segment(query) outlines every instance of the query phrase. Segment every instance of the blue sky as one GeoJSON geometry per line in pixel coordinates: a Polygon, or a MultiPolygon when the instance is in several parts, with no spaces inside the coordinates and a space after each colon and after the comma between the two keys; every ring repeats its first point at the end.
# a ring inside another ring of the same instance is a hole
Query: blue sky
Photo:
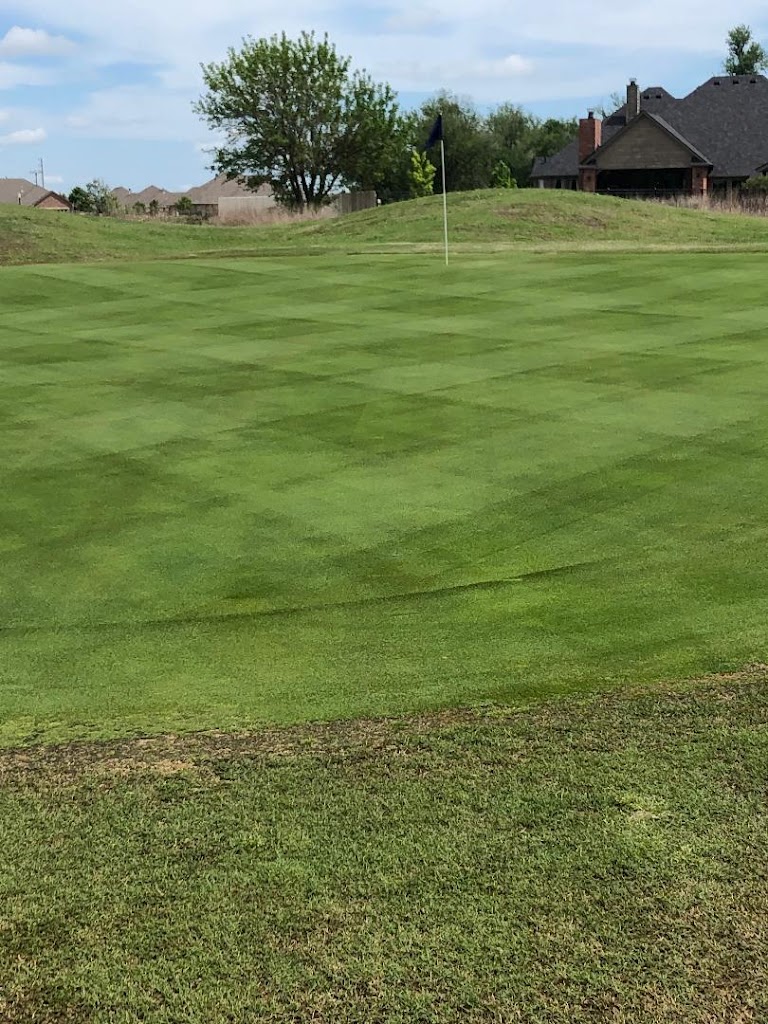
{"type": "Polygon", "coordinates": [[[763,0],[736,0],[730,5],[705,5],[699,0],[645,0],[639,5],[608,0],[552,0],[538,5],[527,0],[384,0],[371,4],[316,0],[221,0],[204,8],[177,0],[135,0],[105,7],[102,0],[13,0],[0,11],[0,177],[27,177],[42,156],[49,187],[65,191],[95,177],[137,189],[153,183],[177,191],[208,179],[206,148],[213,141],[190,107],[201,91],[200,62],[220,59],[246,35],[263,36],[284,30],[291,36],[304,29],[327,32],[340,49],[376,78],[390,82],[408,107],[443,87],[472,98],[481,108],[508,100],[541,115],[581,115],[636,77],[643,86],[659,84],[682,96],[720,69],[728,28],[745,21],[762,42],[768,37],[768,10],[763,0]]]}

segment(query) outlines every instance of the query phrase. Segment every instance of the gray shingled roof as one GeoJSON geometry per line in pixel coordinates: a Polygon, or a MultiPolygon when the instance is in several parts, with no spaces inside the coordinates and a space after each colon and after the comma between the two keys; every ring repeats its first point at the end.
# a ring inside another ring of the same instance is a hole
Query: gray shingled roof
{"type": "Polygon", "coordinates": [[[156,199],[161,209],[171,208],[183,194],[188,196],[194,205],[217,205],[220,198],[252,197],[256,195],[272,195],[271,185],[262,185],[255,192],[236,180],[229,180],[222,174],[199,186],[195,187],[184,193],[174,193],[152,185],[135,194],[122,187],[114,189],[113,194],[121,205],[130,209],[137,203],[143,203],[147,209],[152,201],[156,199]]]}
{"type": "Polygon", "coordinates": [[[148,208],[151,202],[157,201],[159,208],[168,208],[174,205],[179,197],[180,193],[172,193],[156,186],[150,186],[137,193],[129,193],[125,194],[121,197],[116,189],[113,193],[117,197],[119,202],[129,208],[133,207],[136,203],[141,203],[148,208]]]}
{"type": "MultiPolygon", "coordinates": [[[[683,99],[676,99],[660,86],[641,90],[641,110],[660,117],[692,150],[705,155],[705,161],[713,165],[712,178],[747,178],[768,161],[768,78],[760,75],[729,77],[716,75],[683,99]]],[[[576,138],[562,150],[550,158],[536,158],[532,172],[534,177],[574,177],[578,175],[578,145],[576,138]]],[[[603,122],[603,143],[625,126],[626,108],[622,107],[603,122]]]]}
{"type": "Polygon", "coordinates": [[[50,195],[59,195],[49,190],[33,184],[26,179],[0,178],[0,204],[11,204],[18,205],[19,192],[22,193],[21,205],[27,207],[33,207],[50,195]]]}
{"type": "MultiPolygon", "coordinates": [[[[559,152],[549,157],[539,157],[534,160],[532,177],[577,177],[579,172],[578,149],[578,138],[574,138],[559,152]]],[[[603,128],[603,138],[607,134],[605,122],[603,128]]]]}
{"type": "Polygon", "coordinates": [[[262,185],[255,191],[248,188],[237,180],[228,180],[224,173],[204,184],[190,190],[187,194],[193,203],[199,205],[212,205],[217,204],[220,198],[231,198],[252,197],[256,195],[271,195],[271,187],[267,185],[262,185]]]}

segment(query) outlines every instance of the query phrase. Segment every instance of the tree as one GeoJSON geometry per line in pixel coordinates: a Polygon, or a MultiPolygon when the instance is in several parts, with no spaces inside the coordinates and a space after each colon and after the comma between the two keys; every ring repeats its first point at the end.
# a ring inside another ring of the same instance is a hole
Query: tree
{"type": "Polygon", "coordinates": [[[68,200],[76,212],[88,213],[93,212],[93,205],[91,197],[84,188],[78,186],[73,188],[68,197],[68,200]]]}
{"type": "Polygon", "coordinates": [[[511,174],[509,166],[503,161],[499,159],[494,166],[491,179],[491,187],[507,189],[517,187],[517,183],[515,179],[511,174]]]}
{"type": "Polygon", "coordinates": [[[418,112],[412,111],[400,114],[399,137],[387,159],[382,161],[373,187],[383,204],[411,198],[411,182],[412,154],[414,149],[423,150],[425,138],[421,138],[420,129],[416,127],[419,117],[418,112]]]}
{"type": "Polygon", "coordinates": [[[321,41],[306,31],[293,41],[284,34],[266,39],[245,38],[240,50],[230,48],[224,61],[201,66],[207,92],[194,107],[210,127],[225,134],[225,143],[214,151],[214,169],[245,180],[252,188],[270,181],[276,200],[287,206],[319,205],[329,200],[330,193],[339,183],[351,187],[374,187],[383,167],[401,157],[403,126],[390,85],[374,83],[365,72],[350,72],[351,58],[340,56],[326,35],[321,41]]]}
{"type": "Polygon", "coordinates": [[[133,205],[132,209],[134,214],[138,216],[142,216],[146,215],[146,208],[145,204],[141,201],[136,201],[133,205]]]}
{"type": "Polygon", "coordinates": [[[527,184],[534,157],[536,156],[535,135],[538,123],[535,117],[515,105],[507,103],[501,105],[488,115],[486,122],[494,158],[490,184],[494,185],[494,173],[501,162],[508,168],[510,176],[522,184],[527,184]]]}
{"type": "Polygon", "coordinates": [[[615,91],[609,94],[608,101],[604,101],[595,108],[595,114],[602,119],[606,119],[623,107],[626,101],[625,97],[619,91],[615,91]]]}
{"type": "Polygon", "coordinates": [[[174,206],[178,214],[184,216],[188,216],[193,211],[193,203],[189,196],[183,195],[175,202],[174,206]]]}
{"type": "MultiPolygon", "coordinates": [[[[446,188],[448,192],[488,188],[493,161],[491,141],[483,119],[471,103],[452,94],[443,92],[422,104],[419,120],[415,123],[413,144],[419,149],[423,148],[438,114],[442,113],[445,144],[446,176],[446,188]]],[[[442,184],[438,183],[439,191],[442,192],[442,184]]]]}
{"type": "Polygon", "coordinates": [[[157,199],[152,199],[149,204],[149,212],[150,216],[154,217],[158,215],[159,209],[159,203],[157,199]]]}
{"type": "Polygon", "coordinates": [[[748,25],[743,24],[735,27],[729,31],[726,41],[728,50],[728,55],[724,62],[723,67],[726,73],[732,76],[757,74],[768,68],[768,52],[752,38],[752,32],[748,25]]]}
{"type": "Polygon", "coordinates": [[[85,186],[85,193],[87,194],[90,205],[90,212],[104,216],[113,214],[116,210],[118,206],[118,202],[111,189],[105,182],[99,179],[94,179],[85,186]]]}
{"type": "Polygon", "coordinates": [[[535,145],[535,155],[549,157],[560,151],[565,145],[577,136],[579,128],[577,119],[550,118],[541,122],[537,121],[534,129],[535,145]]]}
{"type": "Polygon", "coordinates": [[[411,156],[411,166],[409,174],[410,194],[412,198],[417,198],[432,195],[434,191],[434,182],[436,169],[429,159],[426,152],[421,152],[413,149],[411,156]]]}
{"type": "Polygon", "coordinates": [[[538,156],[549,156],[557,152],[576,136],[579,124],[573,119],[550,118],[544,121],[512,104],[502,104],[488,115],[486,122],[495,166],[501,161],[509,168],[511,176],[521,186],[528,185],[534,158],[538,156]]]}
{"type": "Polygon", "coordinates": [[[760,174],[752,177],[745,181],[741,187],[748,193],[752,195],[764,196],[768,195],[768,175],[764,174],[760,174]]]}

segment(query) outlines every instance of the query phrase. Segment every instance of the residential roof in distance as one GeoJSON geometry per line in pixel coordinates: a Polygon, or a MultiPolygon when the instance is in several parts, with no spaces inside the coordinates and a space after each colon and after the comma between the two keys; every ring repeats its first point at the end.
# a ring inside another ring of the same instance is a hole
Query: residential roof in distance
{"type": "Polygon", "coordinates": [[[130,208],[138,203],[143,203],[145,207],[149,207],[150,203],[156,200],[161,208],[166,209],[172,206],[183,196],[187,196],[195,206],[217,205],[220,198],[235,198],[271,195],[271,186],[267,184],[254,191],[237,180],[229,180],[226,175],[222,174],[199,186],[194,187],[186,192],[171,192],[153,185],[148,186],[139,192],[131,192],[123,187],[114,188],[112,193],[117,199],[120,205],[130,208]]]}
{"type": "Polygon", "coordinates": [[[209,204],[216,204],[220,198],[234,198],[260,196],[268,196],[272,194],[271,186],[267,184],[262,185],[256,190],[251,189],[236,179],[230,181],[225,174],[220,174],[208,182],[191,189],[186,193],[194,204],[204,205],[209,204]]]}
{"type": "Polygon", "coordinates": [[[21,205],[27,207],[33,207],[48,196],[56,193],[36,185],[25,179],[7,178],[0,178],[0,204],[13,204],[18,205],[20,191],[22,195],[21,205]]]}
{"type": "MultiPolygon", "coordinates": [[[[748,178],[768,162],[768,78],[762,75],[713,76],[684,98],[677,99],[659,85],[640,90],[641,110],[659,117],[690,146],[711,161],[713,178],[748,178]]],[[[533,176],[577,177],[578,173],[578,146],[575,138],[553,157],[535,159],[533,176]]],[[[603,144],[626,125],[626,107],[622,106],[603,122],[602,138],[603,144]]]]}

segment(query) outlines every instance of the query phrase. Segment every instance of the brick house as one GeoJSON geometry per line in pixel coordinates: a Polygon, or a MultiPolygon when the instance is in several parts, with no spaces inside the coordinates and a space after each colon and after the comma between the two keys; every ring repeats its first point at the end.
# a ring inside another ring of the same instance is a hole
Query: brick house
{"type": "Polygon", "coordinates": [[[51,210],[59,212],[71,212],[71,205],[66,198],[56,193],[33,184],[26,179],[0,178],[0,205],[17,205],[51,210]]]}
{"type": "Polygon", "coordinates": [[[591,112],[579,122],[579,134],[556,155],[534,160],[532,178],[540,188],[560,188],[614,194],[704,194],[713,190],[729,192],[768,166],[768,78],[762,75],[713,77],[682,99],[677,99],[660,86],[641,90],[633,79],[628,85],[625,105],[603,121],[591,112]]]}

